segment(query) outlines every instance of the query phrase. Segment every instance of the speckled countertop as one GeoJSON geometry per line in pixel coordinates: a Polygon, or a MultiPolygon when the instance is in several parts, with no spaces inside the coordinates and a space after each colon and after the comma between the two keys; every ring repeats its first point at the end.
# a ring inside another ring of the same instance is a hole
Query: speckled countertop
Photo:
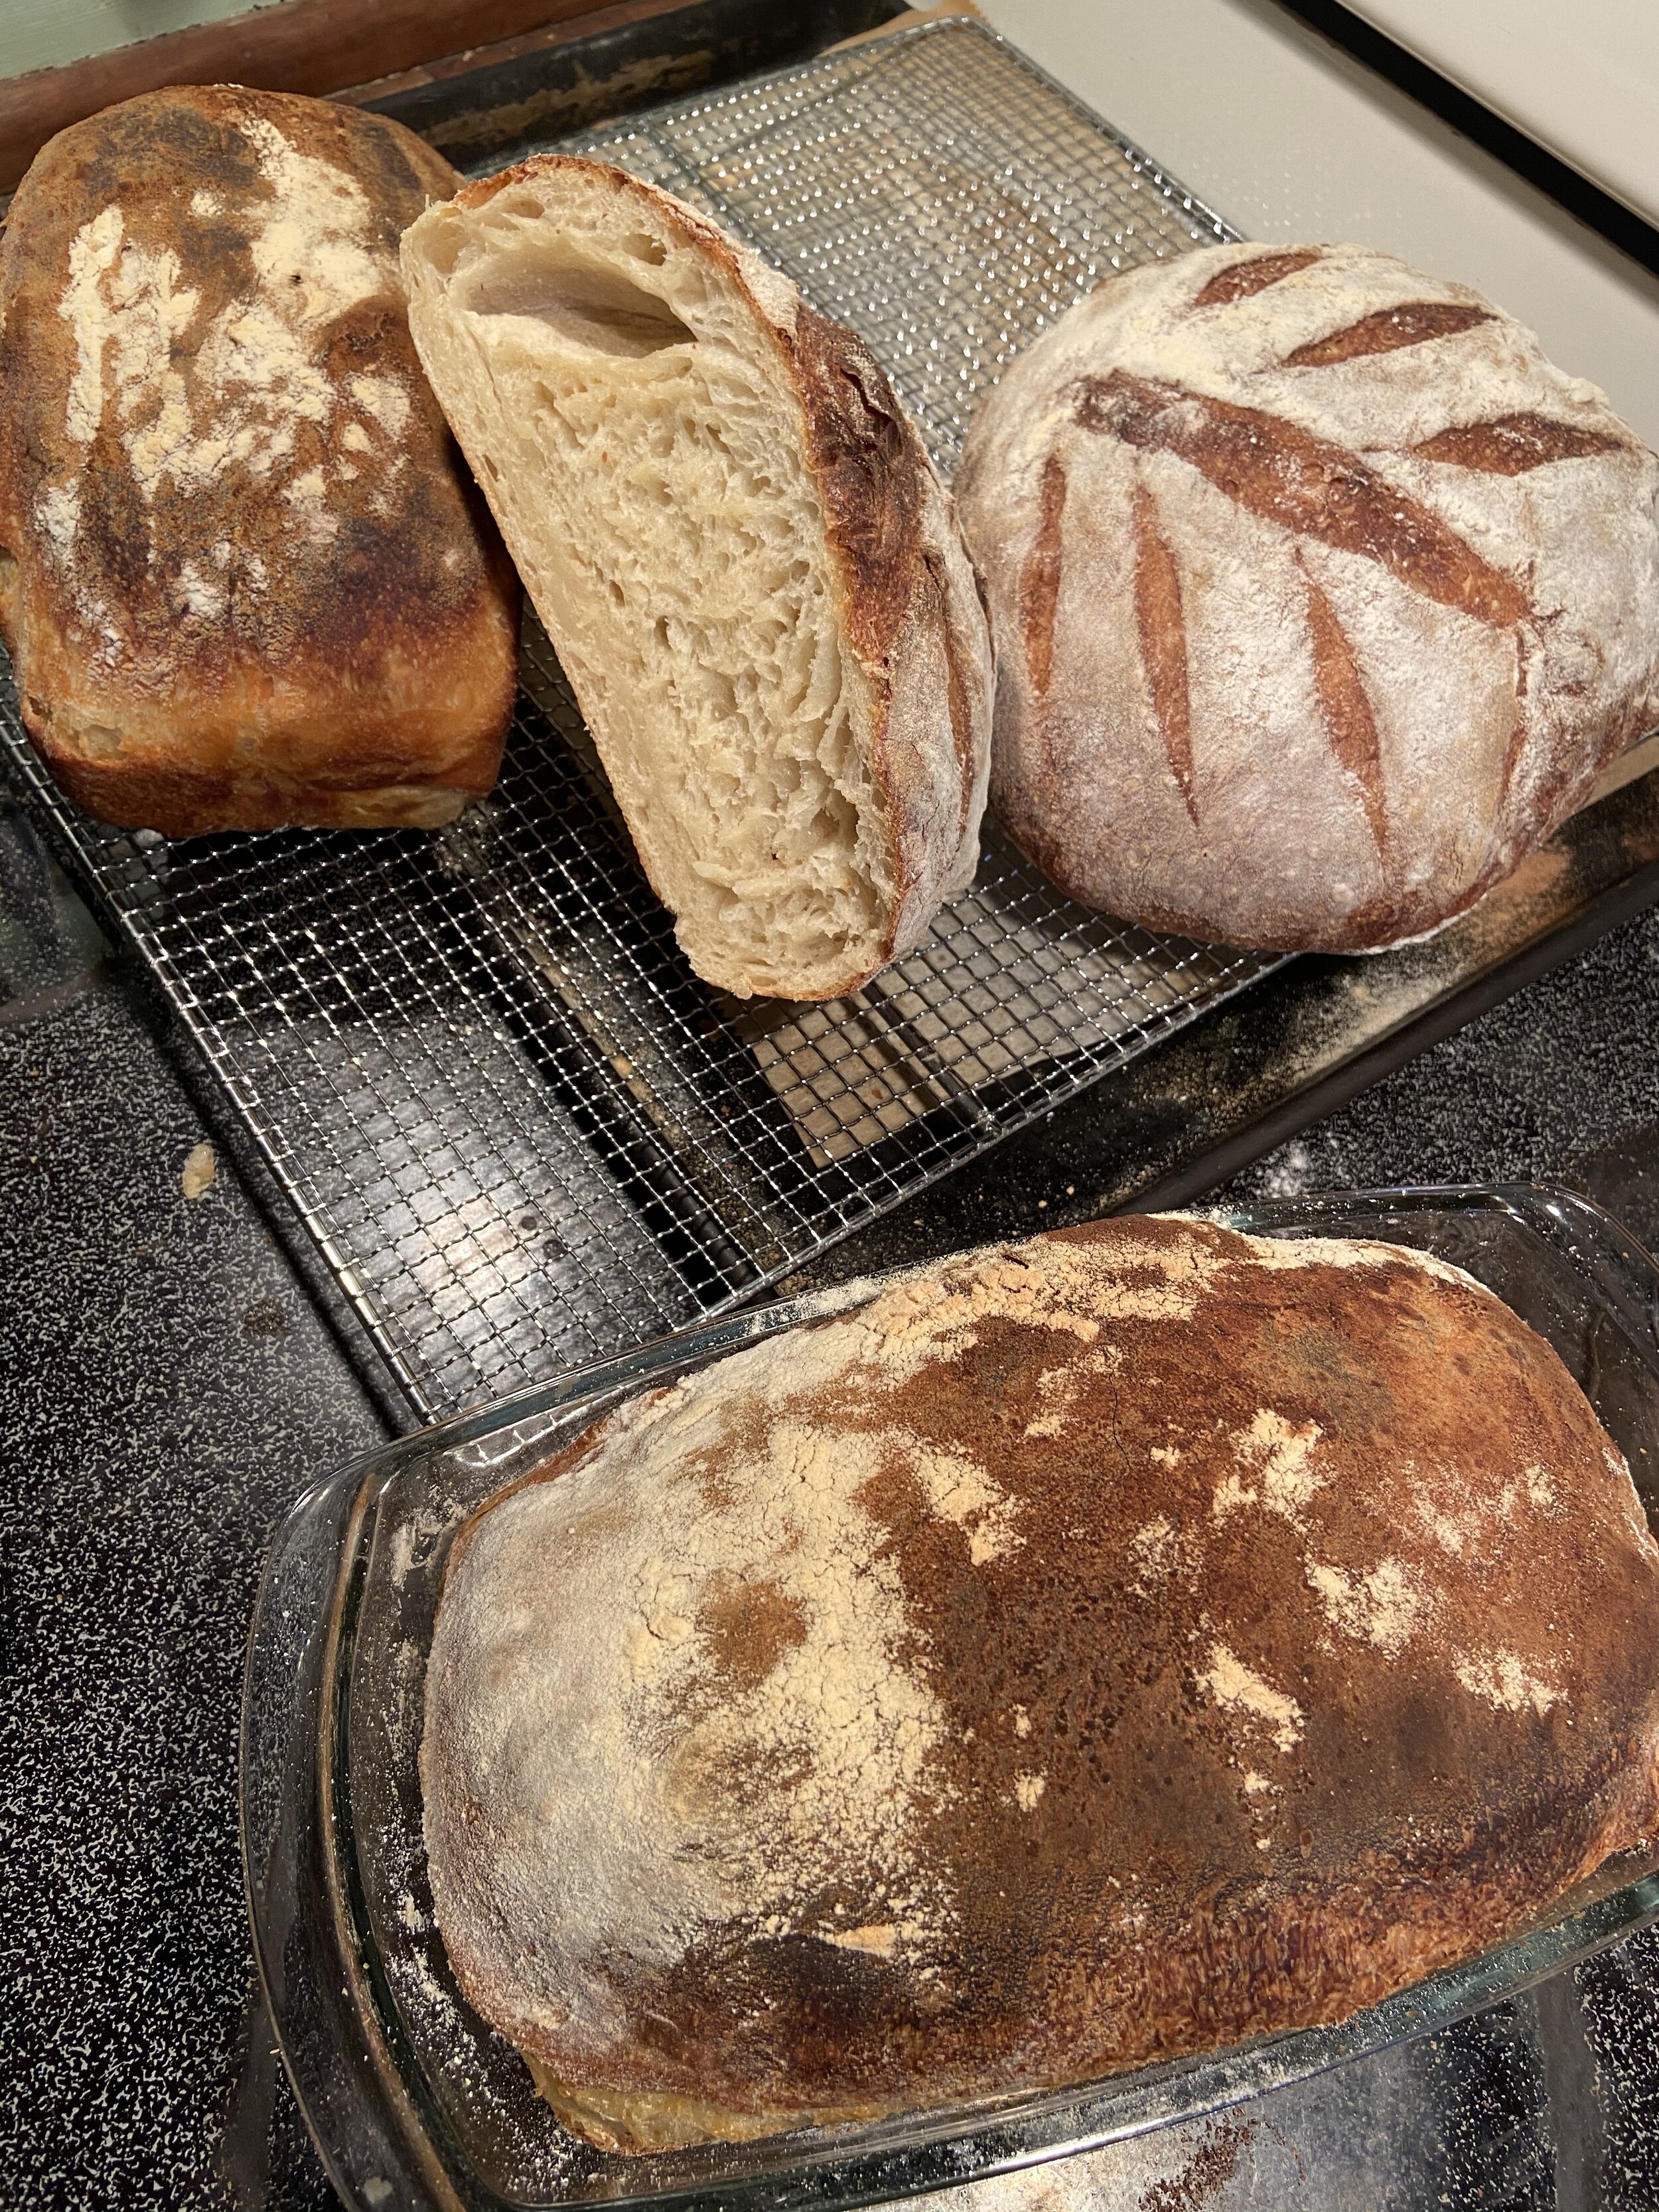
{"type": "MultiPolygon", "coordinates": [[[[139,998],[17,814],[0,809],[0,2160],[8,2206],[310,2207],[335,2202],[287,2094],[255,1996],[235,1836],[236,1734],[244,1637],[263,1550],[277,1517],[309,1479],[388,1433],[389,1419],[219,1142],[214,1180],[191,1199],[180,1179],[210,1130],[139,998]]],[[[1476,2020],[1214,2120],[1098,2154],[1100,2212],[1503,2207],[1512,2212],[1659,2204],[1659,1939],[1640,1938],[1476,2020]]],[[[1251,1168],[1230,1188],[1254,1194],[1411,1180],[1567,1176],[1616,1206],[1639,1234],[1659,1240],[1658,915],[1628,924],[1251,1168]]],[[[859,1241],[860,1265],[1064,1218],[1086,1203],[1089,1119],[1082,1107],[1012,1142],[859,1241]]]]}

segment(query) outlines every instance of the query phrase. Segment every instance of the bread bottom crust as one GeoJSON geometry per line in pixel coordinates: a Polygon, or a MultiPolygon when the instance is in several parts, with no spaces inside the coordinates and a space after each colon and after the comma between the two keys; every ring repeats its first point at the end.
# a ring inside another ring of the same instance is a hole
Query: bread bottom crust
{"type": "Polygon", "coordinates": [[[436,828],[455,818],[469,800],[489,790],[494,777],[465,788],[450,782],[395,781],[358,788],[299,784],[289,788],[263,779],[229,781],[152,773],[113,772],[42,744],[36,737],[35,745],[61,789],[96,820],[114,827],[154,830],[173,841],[234,831],[269,831],[285,828],[358,829],[392,827],[436,828]]]}
{"type": "Polygon", "coordinates": [[[559,2080],[530,2053],[520,2050],[538,2092],[568,2130],[602,2150],[632,2154],[684,2148],[711,2142],[744,2142],[812,2127],[879,2119],[905,2107],[898,2103],[872,2103],[808,2110],[798,2106],[761,2112],[738,2111],[711,2101],[669,2092],[578,2089],[559,2080]]]}

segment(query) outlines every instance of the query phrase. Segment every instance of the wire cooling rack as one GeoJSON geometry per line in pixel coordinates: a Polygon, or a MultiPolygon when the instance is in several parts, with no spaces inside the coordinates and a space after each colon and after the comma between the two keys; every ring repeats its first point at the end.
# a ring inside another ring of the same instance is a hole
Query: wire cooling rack
{"type": "MultiPolygon", "coordinates": [[[[417,1412],[434,1416],[720,1310],[1086,1085],[1273,964],[1121,926],[1066,902],[990,829],[975,884],[940,915],[923,945],[857,994],[824,1006],[726,1000],[691,975],[641,875],[556,659],[532,622],[515,726],[498,791],[442,831],[229,836],[179,843],[97,826],[58,793],[24,739],[9,684],[0,702],[6,762],[102,909],[145,960],[194,1034],[417,1412]]],[[[1111,270],[1236,234],[994,35],[962,20],[921,27],[574,140],[703,205],[872,343],[948,474],[975,401],[1034,334],[1111,270]]]]}

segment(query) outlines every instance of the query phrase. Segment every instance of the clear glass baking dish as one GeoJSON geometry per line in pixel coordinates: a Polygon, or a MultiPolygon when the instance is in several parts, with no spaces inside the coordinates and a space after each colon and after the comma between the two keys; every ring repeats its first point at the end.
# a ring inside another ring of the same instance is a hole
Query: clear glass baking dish
{"type": "MultiPolygon", "coordinates": [[[[1073,2087],[755,2142],[632,2158],[599,2154],[568,2136],[538,2099],[516,2053],[468,2009],[451,1976],[427,1891],[416,1766],[426,1650],[448,1544],[465,1515],[626,1394],[668,1381],[753,1340],[868,1297],[870,1279],[689,1329],[389,1446],[312,1486],[287,1516],[269,1558],[251,1634],[241,1746],[241,1832],[256,1954],[287,2069],[331,2175],[348,2203],[366,2211],[645,2202],[684,2212],[860,2205],[1005,2171],[1212,2112],[1431,2030],[1518,1990],[1659,1916],[1659,1875],[1651,1863],[1615,1864],[1513,1942],[1345,2022],[1073,2087]]],[[[1339,1194],[1215,1212],[1230,1226],[1273,1236],[1358,1234],[1426,1249],[1477,1276],[1554,1346],[1626,1456],[1651,1522],[1659,1529],[1659,1271],[1607,1214],[1564,1189],[1521,1186],[1339,1194]]]]}

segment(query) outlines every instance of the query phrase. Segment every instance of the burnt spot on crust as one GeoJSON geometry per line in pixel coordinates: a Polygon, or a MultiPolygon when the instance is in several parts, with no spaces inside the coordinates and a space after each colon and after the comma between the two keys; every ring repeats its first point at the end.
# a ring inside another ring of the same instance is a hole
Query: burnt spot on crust
{"type": "Polygon", "coordinates": [[[1380,858],[1386,854],[1389,835],[1386,795],[1376,721],[1353,649],[1334,608],[1297,555],[1297,563],[1305,586],[1316,693],[1331,748],[1345,771],[1357,784],[1368,824],[1380,858]]]}
{"type": "Polygon", "coordinates": [[[1322,258],[1321,248],[1310,247],[1267,253],[1251,260],[1237,263],[1209,280],[1191,302],[1194,309],[1231,305],[1253,296],[1322,258]]]}
{"type": "Polygon", "coordinates": [[[1476,423],[1451,427],[1407,449],[1416,457],[1486,474],[1515,477],[1558,461],[1593,457],[1623,449],[1625,441],[1614,436],[1554,420],[1535,413],[1521,412],[1476,423]]]}
{"type": "Polygon", "coordinates": [[[1284,367],[1311,368],[1337,365],[1356,359],[1398,350],[1459,334],[1495,318],[1492,310],[1480,306],[1452,302],[1419,302],[1375,312],[1322,339],[1304,343],[1285,357],[1284,367]]]}
{"type": "Polygon", "coordinates": [[[1279,416],[1115,370],[1106,376],[1085,376],[1074,386],[1074,418],[1080,428],[1146,451],[1167,452],[1188,462],[1241,507],[1297,534],[1374,561],[1420,595],[1496,628],[1509,628],[1530,614],[1530,603],[1516,583],[1491,565],[1433,512],[1393,485],[1349,449],[1304,430],[1279,416]]]}
{"type": "Polygon", "coordinates": [[[1133,503],[1135,550],[1134,592],[1137,632],[1155,720],[1164,750],[1194,825],[1198,823],[1194,792],[1187,637],[1178,572],[1170,548],[1160,531],[1155,502],[1145,484],[1137,483],[1133,503]]]}
{"type": "Polygon", "coordinates": [[[1051,678],[1054,627],[1061,574],[1061,530],[1068,482],[1060,455],[1051,453],[1045,461],[1040,488],[1037,528],[1021,571],[1019,591],[1019,621],[1031,688],[1039,699],[1046,695],[1051,678]]]}

